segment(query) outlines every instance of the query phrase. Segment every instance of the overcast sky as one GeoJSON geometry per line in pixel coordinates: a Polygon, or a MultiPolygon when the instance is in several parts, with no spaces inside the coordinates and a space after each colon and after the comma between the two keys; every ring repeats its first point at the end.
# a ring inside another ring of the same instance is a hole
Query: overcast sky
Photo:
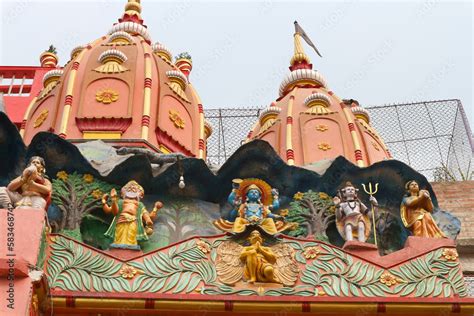
{"type": "MultiPolygon", "coordinates": [[[[365,106],[430,100],[456,98],[462,100],[472,128],[474,121],[473,96],[473,2],[439,1],[435,0],[403,2],[363,1],[308,1],[304,2],[267,0],[259,2],[215,1],[175,1],[171,2],[142,0],[142,16],[154,42],[163,42],[175,55],[186,50],[192,55],[194,68],[190,78],[197,89],[206,108],[265,106],[277,98],[279,85],[288,68],[293,49],[293,21],[297,19],[323,55],[320,59],[309,47],[305,46],[315,68],[323,74],[332,90],[342,98],[355,98],[365,106]]],[[[90,42],[106,33],[122,14],[125,0],[67,1],[1,0],[0,65],[39,65],[39,54],[53,43],[58,49],[61,65],[68,60],[72,47],[90,42]]]]}

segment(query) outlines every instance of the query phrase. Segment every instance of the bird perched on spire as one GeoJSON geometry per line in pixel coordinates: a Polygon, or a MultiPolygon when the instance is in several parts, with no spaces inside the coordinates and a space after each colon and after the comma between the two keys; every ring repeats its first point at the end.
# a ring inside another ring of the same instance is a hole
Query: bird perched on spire
{"type": "Polygon", "coordinates": [[[297,21],[294,22],[295,28],[295,34],[299,34],[306,42],[309,46],[311,46],[320,57],[322,57],[322,56],[314,44],[311,40],[306,33],[298,23],[297,21]]]}

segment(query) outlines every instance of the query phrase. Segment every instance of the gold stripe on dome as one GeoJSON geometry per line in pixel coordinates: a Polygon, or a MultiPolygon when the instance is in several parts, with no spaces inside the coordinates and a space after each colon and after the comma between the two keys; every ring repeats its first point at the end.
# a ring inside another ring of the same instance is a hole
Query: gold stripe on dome
{"type": "MultiPolygon", "coordinates": [[[[286,152],[289,150],[293,150],[292,141],[292,124],[287,123],[286,126],[286,152]]],[[[287,120],[292,118],[293,105],[294,101],[295,95],[298,89],[295,86],[295,89],[291,92],[287,108],[287,120]]],[[[287,159],[287,164],[290,165],[294,165],[294,159],[287,159]]]]}
{"type": "MultiPolygon", "coordinates": [[[[144,72],[145,80],[149,80],[153,82],[152,70],[151,51],[149,45],[143,45],[143,49],[145,54],[144,57],[144,72]]],[[[147,116],[150,117],[151,109],[151,105],[152,91],[151,86],[146,86],[146,84],[144,88],[143,109],[143,116],[147,116]]],[[[148,139],[149,133],[149,125],[143,124],[141,128],[141,139],[148,139]]]]}
{"type": "MultiPolygon", "coordinates": [[[[67,135],[67,123],[69,119],[70,114],[71,104],[64,104],[63,110],[60,122],[60,126],[58,134],[67,135]]],[[[67,81],[66,92],[66,96],[74,97],[74,86],[76,77],[77,69],[73,68],[70,72],[67,81]]],[[[83,49],[79,54],[76,61],[78,63],[80,63],[87,49],[83,49]]],[[[91,45],[91,48],[103,39],[101,38],[94,41],[91,45]]]]}
{"type": "MultiPolygon", "coordinates": [[[[352,132],[351,130],[351,137],[354,147],[354,151],[360,150],[361,152],[361,145],[360,147],[361,142],[357,133],[353,130],[352,132]]],[[[344,115],[346,118],[347,122],[356,125],[354,121],[352,112],[346,105],[342,107],[344,115]]],[[[362,160],[356,160],[356,164],[360,167],[364,167],[366,166],[364,161],[362,160]]],[[[338,101],[340,105],[343,101],[340,98],[335,95],[334,96],[338,101]]]]}

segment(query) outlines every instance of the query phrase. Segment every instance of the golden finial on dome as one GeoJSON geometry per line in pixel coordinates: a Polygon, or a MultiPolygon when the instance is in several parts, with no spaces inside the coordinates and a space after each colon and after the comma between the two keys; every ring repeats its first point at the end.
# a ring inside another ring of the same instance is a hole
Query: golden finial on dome
{"type": "Polygon", "coordinates": [[[316,47],[305,32],[298,23],[296,20],[294,23],[295,27],[294,40],[294,54],[290,62],[291,66],[294,67],[301,64],[305,64],[310,65],[310,61],[309,57],[305,53],[303,47],[301,43],[301,37],[305,40],[307,44],[311,46],[320,57],[322,57],[320,53],[316,47]]]}
{"type": "Polygon", "coordinates": [[[291,59],[290,64],[293,66],[300,63],[305,62],[310,65],[310,60],[308,56],[305,53],[301,43],[301,38],[299,33],[295,32],[294,37],[294,54],[291,59]]]}
{"type": "Polygon", "coordinates": [[[125,5],[125,9],[124,18],[126,15],[130,17],[137,16],[138,19],[141,20],[141,16],[140,15],[141,11],[141,7],[140,0],[128,0],[127,4],[125,5]]]}

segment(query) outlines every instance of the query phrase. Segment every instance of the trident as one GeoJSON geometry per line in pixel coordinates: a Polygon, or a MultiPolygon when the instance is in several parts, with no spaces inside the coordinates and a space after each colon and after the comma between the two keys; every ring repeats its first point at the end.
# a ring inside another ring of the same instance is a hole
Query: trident
{"type": "MultiPolygon", "coordinates": [[[[375,184],[375,189],[373,189],[372,184],[370,181],[368,184],[369,189],[367,191],[365,184],[362,184],[364,191],[371,197],[377,193],[378,189],[378,183],[375,184]]],[[[375,245],[377,246],[376,228],[375,221],[375,216],[374,207],[372,203],[371,202],[372,221],[373,225],[374,237],[375,245]]]]}

